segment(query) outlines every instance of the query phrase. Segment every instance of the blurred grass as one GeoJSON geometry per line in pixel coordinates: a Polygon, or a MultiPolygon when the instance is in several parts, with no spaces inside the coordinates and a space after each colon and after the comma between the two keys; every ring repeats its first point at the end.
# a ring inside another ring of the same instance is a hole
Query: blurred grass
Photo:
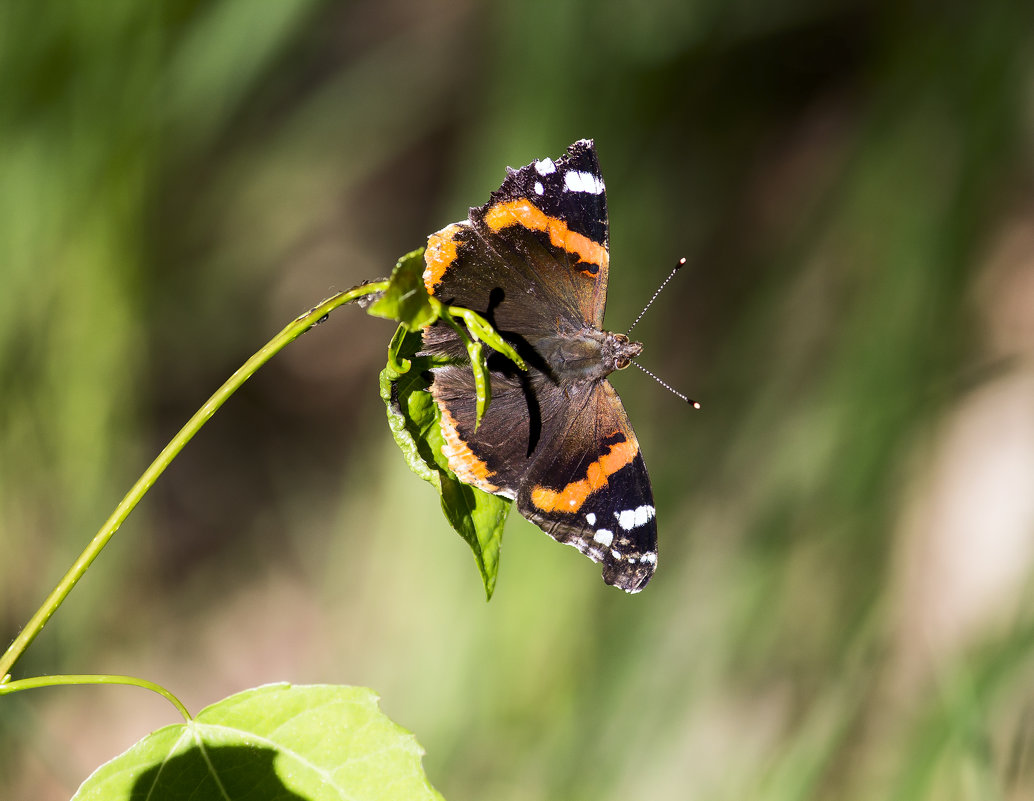
{"type": "MultiPolygon", "coordinates": [[[[596,570],[518,519],[509,525],[495,600],[484,605],[466,546],[438,519],[437,503],[393,452],[375,387],[390,328],[345,311],[293,346],[235,397],[179,459],[20,665],[23,671],[134,671],[168,685],[195,707],[248,685],[279,679],[367,684],[427,748],[430,777],[448,798],[1024,799],[1034,793],[1030,563],[1034,516],[1023,492],[992,493],[1034,480],[1032,185],[1033,11],[1023,4],[866,3],[568,2],[199,3],[6,4],[0,12],[0,541],[0,622],[11,637],[146,463],[218,383],[286,321],[332,291],[387,273],[395,258],[487,196],[512,167],[594,136],[607,179],[612,226],[611,327],[621,331],[679,255],[694,264],[640,325],[647,364],[704,403],[695,415],[640,378],[616,377],[648,458],[660,512],[662,564],[649,591],[631,600],[602,586],[596,570]]],[[[0,711],[0,797],[63,798],[86,772],[167,718],[115,690],[28,695],[0,711]]]]}

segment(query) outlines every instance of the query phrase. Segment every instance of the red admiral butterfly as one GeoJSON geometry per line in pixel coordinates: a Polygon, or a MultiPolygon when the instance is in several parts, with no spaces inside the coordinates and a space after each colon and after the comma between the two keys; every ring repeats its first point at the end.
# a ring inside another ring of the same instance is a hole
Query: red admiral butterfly
{"type": "Polygon", "coordinates": [[[642,590],[657,564],[657,534],[651,485],[635,434],[607,374],[627,366],[642,351],[642,345],[602,329],[609,269],[608,225],[605,190],[593,141],[581,139],[560,158],[539,160],[509,174],[485,206],[470,209],[469,219],[449,225],[428,238],[424,282],[428,292],[440,300],[480,312],[528,363],[526,373],[498,353],[489,357],[492,402],[477,428],[475,384],[464,346],[450,327],[440,323],[423,331],[424,352],[453,358],[455,363],[433,369],[431,391],[439,409],[448,465],[461,481],[516,501],[519,512],[561,543],[569,544],[603,565],[603,580],[631,593],[642,590]]]}

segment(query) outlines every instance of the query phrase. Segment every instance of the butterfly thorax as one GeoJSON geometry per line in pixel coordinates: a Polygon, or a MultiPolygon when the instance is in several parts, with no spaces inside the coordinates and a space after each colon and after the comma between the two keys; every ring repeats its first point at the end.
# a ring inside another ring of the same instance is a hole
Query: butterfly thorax
{"type": "Polygon", "coordinates": [[[629,341],[626,335],[602,331],[592,328],[586,328],[577,332],[545,337],[536,342],[536,349],[550,368],[554,378],[560,383],[576,383],[600,380],[616,370],[624,368],[641,353],[643,347],[641,343],[629,341]]]}

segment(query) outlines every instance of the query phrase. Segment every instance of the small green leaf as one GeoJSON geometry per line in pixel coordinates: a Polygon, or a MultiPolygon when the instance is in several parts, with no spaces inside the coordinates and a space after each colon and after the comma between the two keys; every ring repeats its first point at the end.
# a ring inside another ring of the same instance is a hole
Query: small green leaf
{"type": "Polygon", "coordinates": [[[462,483],[450,473],[441,481],[442,509],[450,524],[463,538],[471,548],[483,581],[488,601],[492,597],[496,582],[502,538],[505,522],[512,507],[511,501],[462,483]]]}
{"type": "Polygon", "coordinates": [[[421,341],[419,334],[407,333],[400,337],[397,333],[389,350],[389,365],[380,373],[380,394],[385,403],[390,429],[409,467],[420,477],[432,485],[440,495],[443,513],[450,524],[470,546],[489,600],[494,592],[504,525],[511,506],[511,501],[462,483],[450,469],[441,449],[445,443],[441,430],[439,410],[428,389],[429,381],[425,373],[435,362],[429,357],[416,357],[421,341]],[[410,369],[401,372],[403,364],[410,369]]]}
{"type": "Polygon", "coordinates": [[[476,410],[475,427],[479,426],[490,404],[491,392],[486,344],[526,370],[523,360],[483,317],[470,309],[443,306],[440,301],[428,295],[423,281],[424,261],[422,248],[407,254],[398,260],[386,288],[367,310],[373,315],[398,320],[400,325],[389,346],[387,365],[380,375],[380,394],[385,403],[390,429],[410,468],[438,491],[446,518],[471,547],[489,599],[495,586],[503,527],[512,502],[462,483],[450,469],[442,451],[444,440],[441,432],[439,411],[428,390],[427,370],[448,361],[428,356],[417,357],[421,344],[419,330],[439,320],[451,326],[465,347],[474,378],[476,410]]]}
{"type": "Polygon", "coordinates": [[[412,355],[416,352],[415,348],[418,341],[412,332],[407,331],[406,327],[400,324],[389,343],[387,369],[393,372],[392,380],[409,371],[411,364],[410,359],[402,355],[403,350],[412,355]]]}
{"type": "Polygon", "coordinates": [[[380,395],[385,404],[390,430],[408,465],[416,474],[441,492],[441,467],[438,460],[445,461],[440,452],[441,436],[436,407],[427,389],[430,383],[421,371],[429,366],[423,358],[420,367],[413,369],[414,358],[422,340],[418,333],[408,333],[401,324],[389,348],[388,365],[381,371],[379,381],[380,395]]]}
{"type": "Polygon", "coordinates": [[[471,341],[467,348],[473,373],[475,385],[476,411],[475,430],[478,428],[491,399],[490,383],[488,376],[487,360],[484,351],[483,343],[476,341],[471,341]]]}
{"type": "Polygon", "coordinates": [[[424,249],[420,248],[404,255],[398,261],[390,276],[388,289],[368,308],[368,314],[398,321],[410,331],[416,331],[434,322],[438,316],[439,303],[429,296],[423,282],[424,261],[423,257],[424,249]]]}
{"type": "Polygon", "coordinates": [[[522,370],[527,370],[526,364],[517,352],[498,333],[482,316],[471,310],[459,307],[449,307],[440,314],[449,321],[455,329],[456,325],[453,318],[458,317],[462,319],[470,336],[474,339],[482,341],[511,360],[522,370]]]}
{"type": "Polygon", "coordinates": [[[365,688],[326,685],[304,686],[277,684],[255,688],[229,697],[203,710],[191,723],[167,726],[143,738],[129,750],[97,769],[81,786],[72,801],[127,801],[146,798],[150,801],[275,799],[313,801],[441,801],[441,795],[428,783],[421,764],[423,750],[412,735],[387,718],[378,708],[376,694],[365,688]]]}

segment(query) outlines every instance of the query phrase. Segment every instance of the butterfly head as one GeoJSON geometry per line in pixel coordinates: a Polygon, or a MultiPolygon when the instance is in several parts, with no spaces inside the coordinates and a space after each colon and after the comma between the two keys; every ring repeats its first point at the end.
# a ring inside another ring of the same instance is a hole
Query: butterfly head
{"type": "Polygon", "coordinates": [[[613,365],[608,372],[624,369],[636,358],[640,355],[644,346],[638,342],[630,341],[626,335],[622,334],[605,332],[605,338],[601,354],[604,364],[613,365]]]}

